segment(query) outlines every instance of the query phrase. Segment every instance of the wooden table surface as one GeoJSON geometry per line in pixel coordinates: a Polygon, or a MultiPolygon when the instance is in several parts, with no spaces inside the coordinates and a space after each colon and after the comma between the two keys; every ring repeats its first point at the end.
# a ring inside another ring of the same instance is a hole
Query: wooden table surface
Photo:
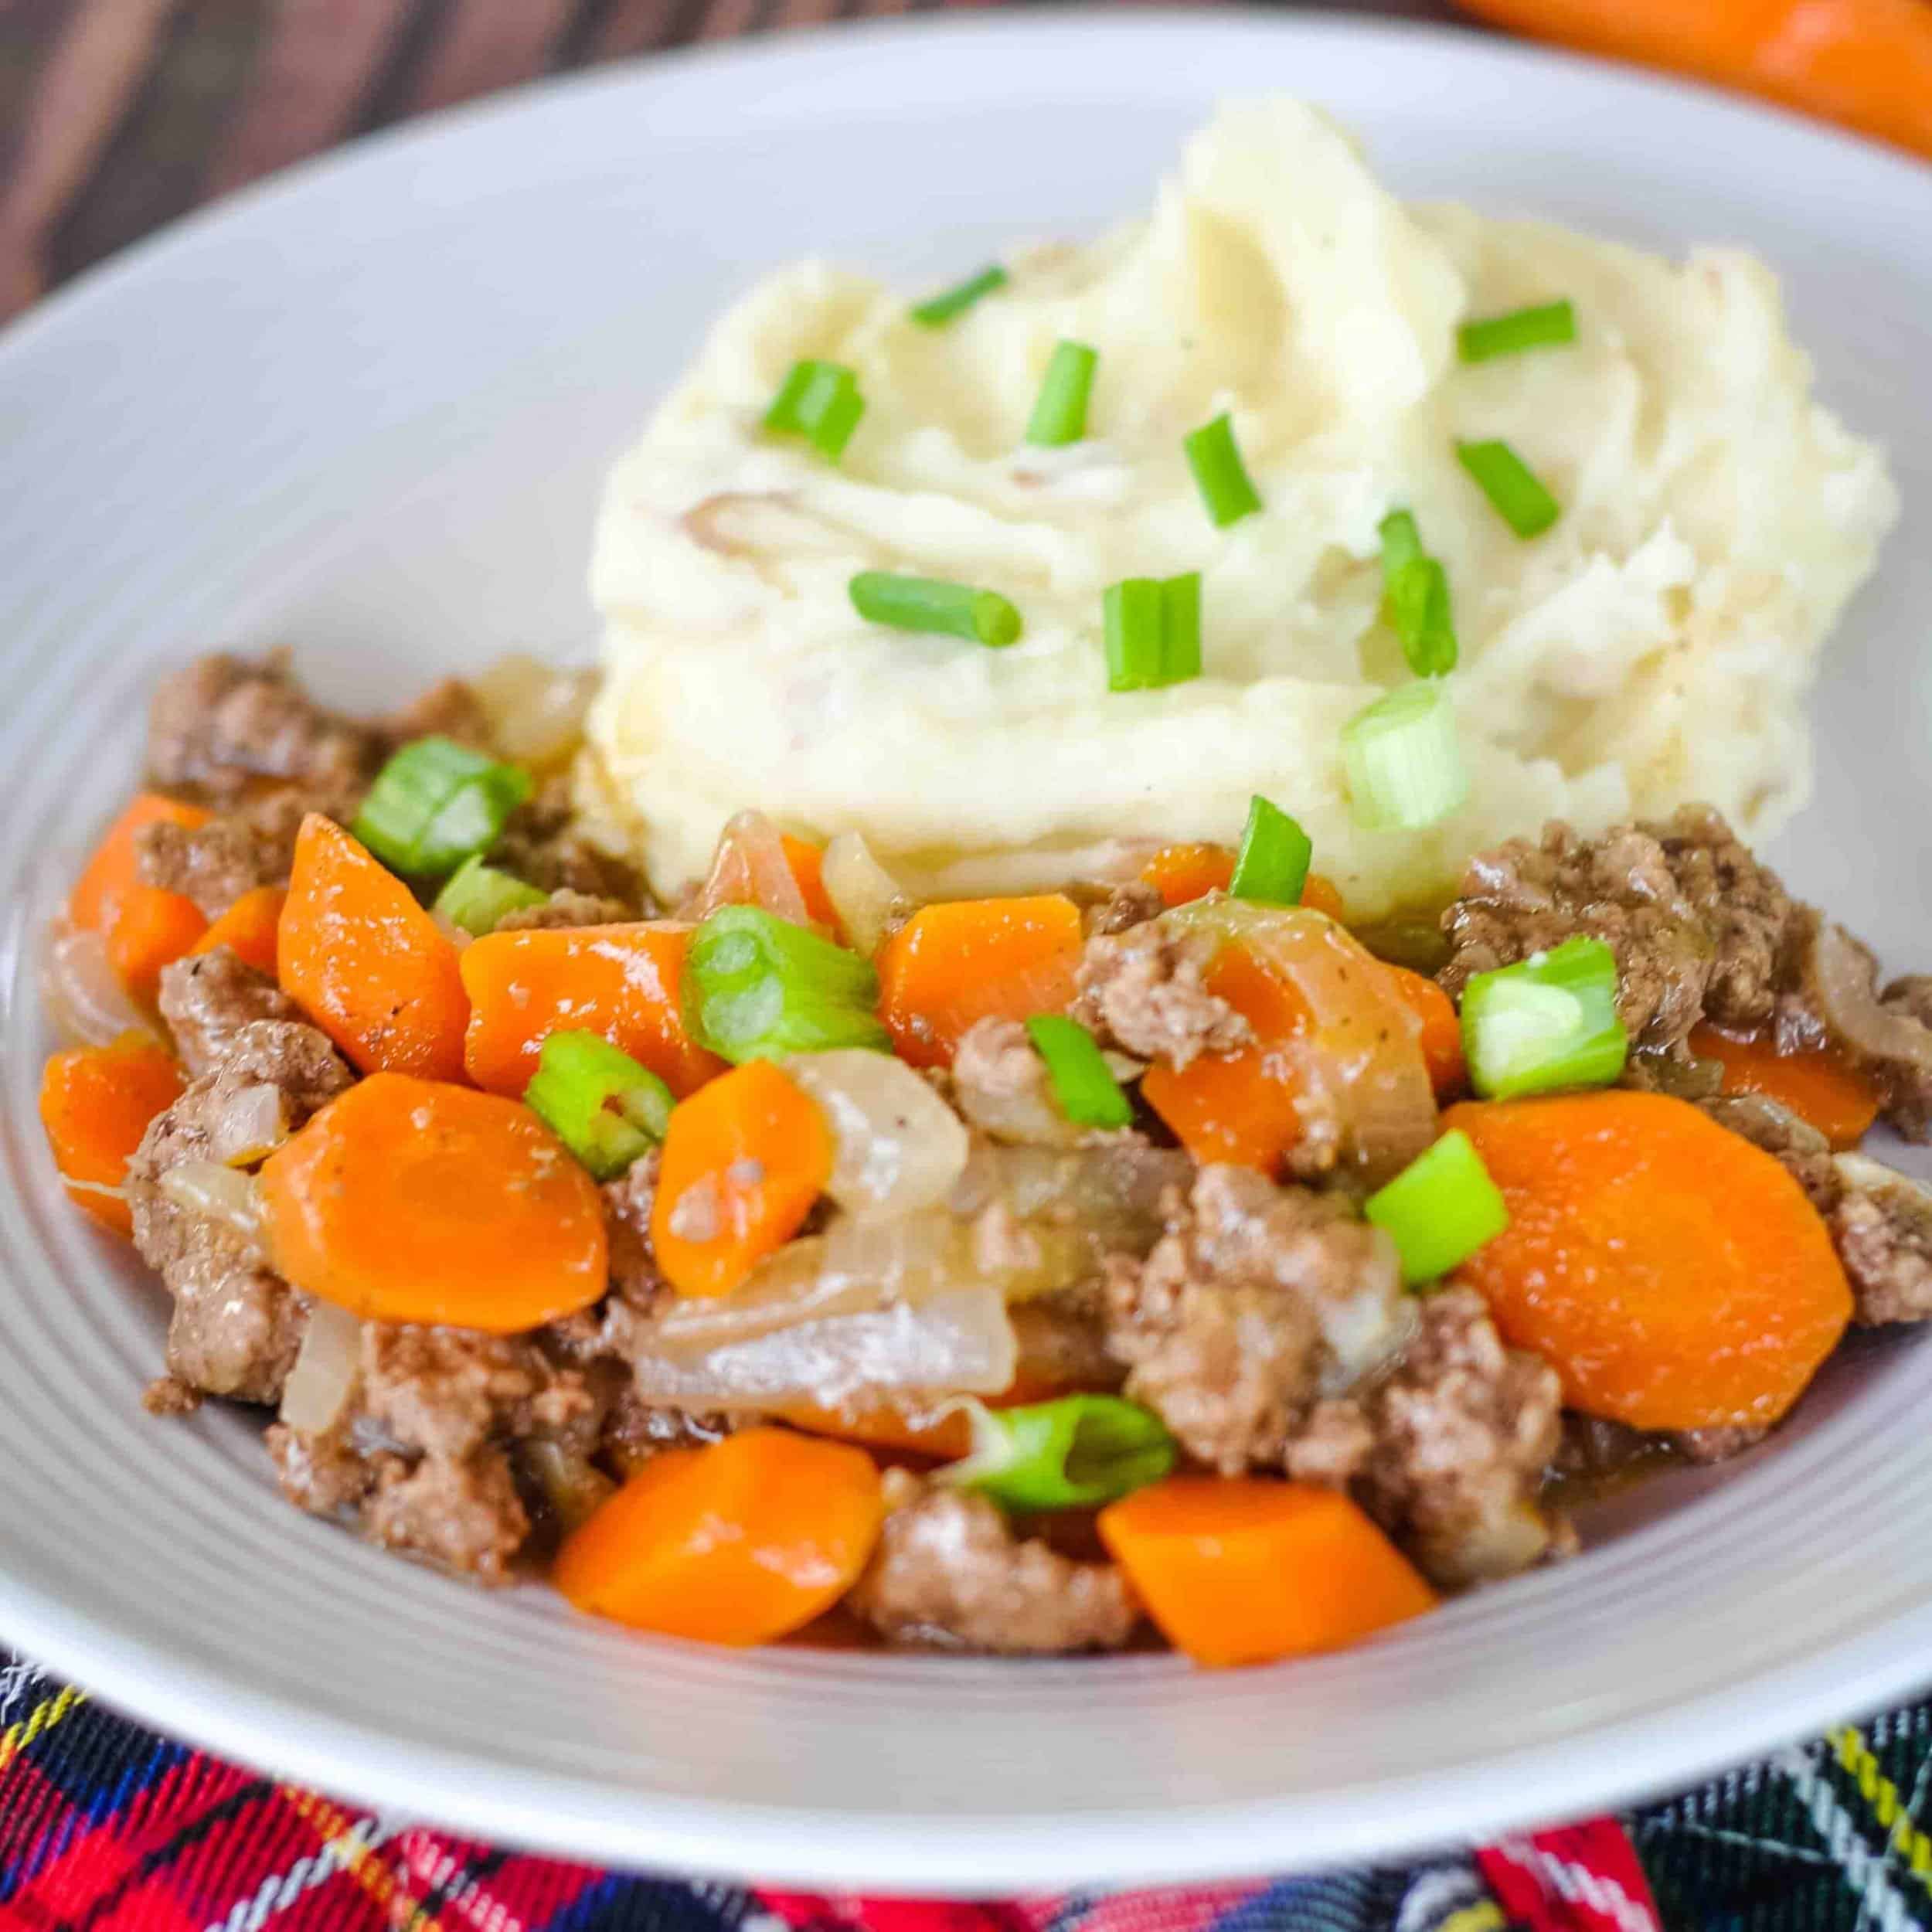
{"type": "MultiPolygon", "coordinates": [[[[364,131],[532,77],[683,44],[838,19],[936,9],[979,0],[0,0],[0,318],[23,306],[47,287],[205,200],[364,131]]],[[[1455,13],[1450,0],[1316,0],[1330,9],[1446,20],[1455,13]]]]}

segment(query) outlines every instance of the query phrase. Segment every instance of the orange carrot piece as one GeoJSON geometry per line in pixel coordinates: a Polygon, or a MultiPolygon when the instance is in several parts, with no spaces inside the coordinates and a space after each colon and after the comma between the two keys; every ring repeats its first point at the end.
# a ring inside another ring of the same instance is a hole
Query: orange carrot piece
{"type": "Polygon", "coordinates": [[[1180,1475],[1137,1492],[1103,1509],[1097,1521],[1101,1537],[1167,1639],[1199,1665],[1231,1667],[1338,1648],[1434,1608],[1437,1600],[1427,1583],[1356,1504],[1340,1491],[1270,1480],[1180,1475]]]}
{"type": "MultiPolygon", "coordinates": [[[[67,1180],[115,1188],[124,1183],[127,1165],[151,1120],[179,1097],[185,1083],[179,1063],[158,1043],[142,1034],[131,1033],[106,1046],[57,1051],[46,1063],[38,1098],[40,1117],[59,1171],[67,1180]]],[[[69,1187],[70,1199],[106,1227],[131,1237],[133,1223],[127,1202],[86,1188],[69,1187]]]]}
{"type": "Polygon", "coordinates": [[[1308,1008],[1291,984],[1268,971],[1240,947],[1229,946],[1212,961],[1203,975],[1203,984],[1249,1020],[1254,1043],[1230,1053],[1199,1055],[1182,1070],[1160,1062],[1149,1066],[1141,1081],[1141,1095],[1198,1162],[1226,1162],[1274,1172],[1302,1134],[1294,1067],[1280,1046],[1306,1031],[1311,1020],[1308,1008]]]}
{"type": "Polygon", "coordinates": [[[213,922],[190,951],[199,955],[226,945],[250,965],[273,978],[278,977],[278,927],[287,893],[282,886],[264,886],[246,891],[213,922]]]}
{"type": "Polygon", "coordinates": [[[206,810],[152,792],[136,795],[104,835],[73,887],[66,910],[74,926],[102,934],[111,964],[126,990],[137,999],[152,1002],[162,968],[189,951],[209,923],[191,899],[144,884],[138,876],[135,836],[145,826],[165,821],[192,830],[205,823],[210,815],[206,810]]]}
{"type": "Polygon", "coordinates": [[[1236,856],[1231,849],[1219,844],[1194,842],[1168,845],[1157,851],[1141,870],[1139,880],[1158,889],[1168,907],[1191,902],[1213,890],[1226,890],[1232,878],[1236,856]]]}
{"type": "Polygon", "coordinates": [[[920,1068],[949,1066],[959,1040],[976,1021],[988,1016],[1021,1019],[1038,1013],[1063,1011],[1073,998],[1082,941],[1080,909],[1063,894],[943,903],[923,907],[886,942],[877,959],[883,995],[879,1012],[901,1058],[920,1068]]]}
{"type": "Polygon", "coordinates": [[[785,858],[811,918],[836,936],[839,930],[839,920],[824,886],[822,876],[823,848],[819,845],[790,834],[782,834],[781,844],[785,858]]]}
{"type": "Polygon", "coordinates": [[[1469,10],[1497,24],[1588,50],[1690,75],[1750,91],[1932,156],[1932,10],[1923,0],[1464,0],[1469,10]]]}
{"type": "Polygon", "coordinates": [[[1467,1090],[1467,1073],[1458,1012],[1449,996],[1434,979],[1405,968],[1391,965],[1386,968],[1396,994],[1422,1022],[1420,1042],[1437,1101],[1445,1100],[1467,1090]]]}
{"type": "Polygon", "coordinates": [[[403,1073],[437,1081],[462,1077],[464,1030],[469,1014],[454,947],[403,883],[333,821],[311,812],[300,828],[290,887],[278,921],[277,944],[282,986],[359,1070],[403,1073]]]}
{"type": "Polygon", "coordinates": [[[459,969],[471,1009],[464,1053],[469,1077],[487,1090],[521,1096],[534,1073],[543,1041],[557,1029],[580,1029],[596,1032],[664,1079],[680,1098],[723,1070],[726,1063],[694,1043],[684,1027],[679,991],[690,929],[671,923],[632,923],[571,929],[516,930],[491,934],[463,949],[459,969]]]}
{"type": "Polygon", "coordinates": [[[743,1283],[757,1260],[795,1234],[831,1178],[835,1148],[830,1130],[818,1106],[772,1063],[754,1060],[713,1080],[673,1110],[665,1141],[652,1212],[652,1241],[657,1261],[668,1282],[682,1295],[706,1297],[725,1294],[743,1283]]]}
{"type": "Polygon", "coordinates": [[[1781,1055],[1767,1040],[1739,1038],[1702,1024],[1690,1034],[1688,1044],[1694,1055],[1719,1061],[1723,1067],[1723,1091],[1728,1095],[1757,1094],[1777,1101],[1824,1134],[1839,1151],[1855,1147],[1876,1120],[1882,1097],[1869,1080],[1839,1056],[1825,1049],[1781,1055]]]}
{"type": "Polygon", "coordinates": [[[575,1312],[597,1301],[607,1288],[607,1254],[601,1199],[590,1175],[534,1114],[519,1103],[465,1087],[382,1071],[352,1086],[267,1158],[260,1175],[263,1235],[277,1270],[301,1289],[372,1320],[459,1325],[499,1334],[515,1333],[575,1312]]]}
{"type": "Polygon", "coordinates": [[[1322,913],[1338,921],[1343,918],[1344,903],[1340,890],[1326,876],[1311,872],[1307,876],[1299,903],[1303,906],[1322,913]]]}
{"type": "Polygon", "coordinates": [[[770,1642],[798,1630],[832,1606],[858,1579],[876,1544],[884,1513],[879,1476],[862,1450],[771,1427],[757,1427],[699,1449],[661,1451],[565,1541],[552,1574],[557,1589],[579,1610],[659,1634],[740,1647],[770,1642]]]}
{"type": "Polygon", "coordinates": [[[1777,1160],[1682,1100],[1649,1093],[1613,1090],[1558,1098],[1456,1105],[1444,1114],[1443,1127],[1467,1133],[1509,1206],[1509,1226],[1461,1266],[1460,1276],[1483,1294],[1505,1339],[1545,1355],[1559,1371],[1568,1405],[1648,1430],[1771,1425],[1785,1413],[1838,1340],[1852,1313],[1852,1297],[1825,1226],[1798,1183],[1777,1160]]]}

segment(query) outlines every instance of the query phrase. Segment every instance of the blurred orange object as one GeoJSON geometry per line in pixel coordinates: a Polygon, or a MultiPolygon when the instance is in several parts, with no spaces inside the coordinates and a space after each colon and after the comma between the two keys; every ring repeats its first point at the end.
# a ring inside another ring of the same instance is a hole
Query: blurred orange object
{"type": "Polygon", "coordinates": [[[1543,39],[1740,88],[1932,157],[1932,0],[1461,0],[1467,10],[1492,22],[1543,39]]]}

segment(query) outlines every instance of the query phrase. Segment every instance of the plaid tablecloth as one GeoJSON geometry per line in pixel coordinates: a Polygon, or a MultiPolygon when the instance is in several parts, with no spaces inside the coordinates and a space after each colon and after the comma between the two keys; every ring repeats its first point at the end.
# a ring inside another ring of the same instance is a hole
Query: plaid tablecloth
{"type": "Polygon", "coordinates": [[[610,1872],[476,1843],[410,1819],[356,1808],[195,1752],[115,1716],[78,1691],[0,1653],[0,1932],[1897,1932],[1932,1925],[1932,1699],[1747,1766],[1665,1803],[1423,1862],[1247,1884],[952,1903],[804,1894],[610,1872]]]}

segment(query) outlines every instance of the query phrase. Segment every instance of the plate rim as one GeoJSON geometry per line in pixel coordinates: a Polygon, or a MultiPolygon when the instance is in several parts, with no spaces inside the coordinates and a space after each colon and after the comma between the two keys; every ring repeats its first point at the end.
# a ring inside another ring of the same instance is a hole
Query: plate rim
{"type": "MultiPolygon", "coordinates": [[[[1588,1751],[1566,1740],[1519,1747],[1454,1781],[1436,1772],[1306,1798],[1199,1801],[1164,1809],[1059,1814],[1022,1828],[996,1815],[883,1816],[659,1794],[643,1815],[634,1796],[588,1779],[519,1770],[512,1798],[499,1760],[402,1741],[379,1727],[235,1693],[218,1671],[92,1628],[86,1614],[18,1576],[0,1573],[0,1629],[37,1660],[85,1684],[100,1701],[206,1749],[406,1815],[426,1783],[436,1788],[437,1821],[510,1844],[746,1882],[732,1847],[756,1839],[764,1883],[873,1887],[936,1896],[995,1883],[1003,1889],[1223,1878],[1408,1852],[1522,1824],[1526,1812],[1555,1818],[1667,1789],[1923,1684],[1932,1646],[1932,1600],[1815,1657],[1711,1690],[1673,1711],[1624,1719],[1592,1730],[1588,1751]],[[1380,1828],[1379,1811],[1403,1810],[1403,1830],[1380,1828]]],[[[0,383],[5,382],[40,341],[225,228],[467,127],[515,117],[562,97],[651,86],[672,73],[781,68],[861,42],[1032,40],[1080,27],[1122,44],[1262,35],[1281,43],[1446,43],[1532,76],[1555,67],[1592,72],[1634,92],[1688,99],[1716,124],[1774,123],[1784,140],[1857,152],[1917,179],[1921,171],[1908,156],[1789,111],[1616,63],[1492,36],[1477,26],[1231,7],[1204,14],[1171,7],[1121,15],[1104,7],[1054,8],[844,22],[653,55],[539,80],[349,141],[186,214],[83,273],[0,331],[0,383]]]]}

